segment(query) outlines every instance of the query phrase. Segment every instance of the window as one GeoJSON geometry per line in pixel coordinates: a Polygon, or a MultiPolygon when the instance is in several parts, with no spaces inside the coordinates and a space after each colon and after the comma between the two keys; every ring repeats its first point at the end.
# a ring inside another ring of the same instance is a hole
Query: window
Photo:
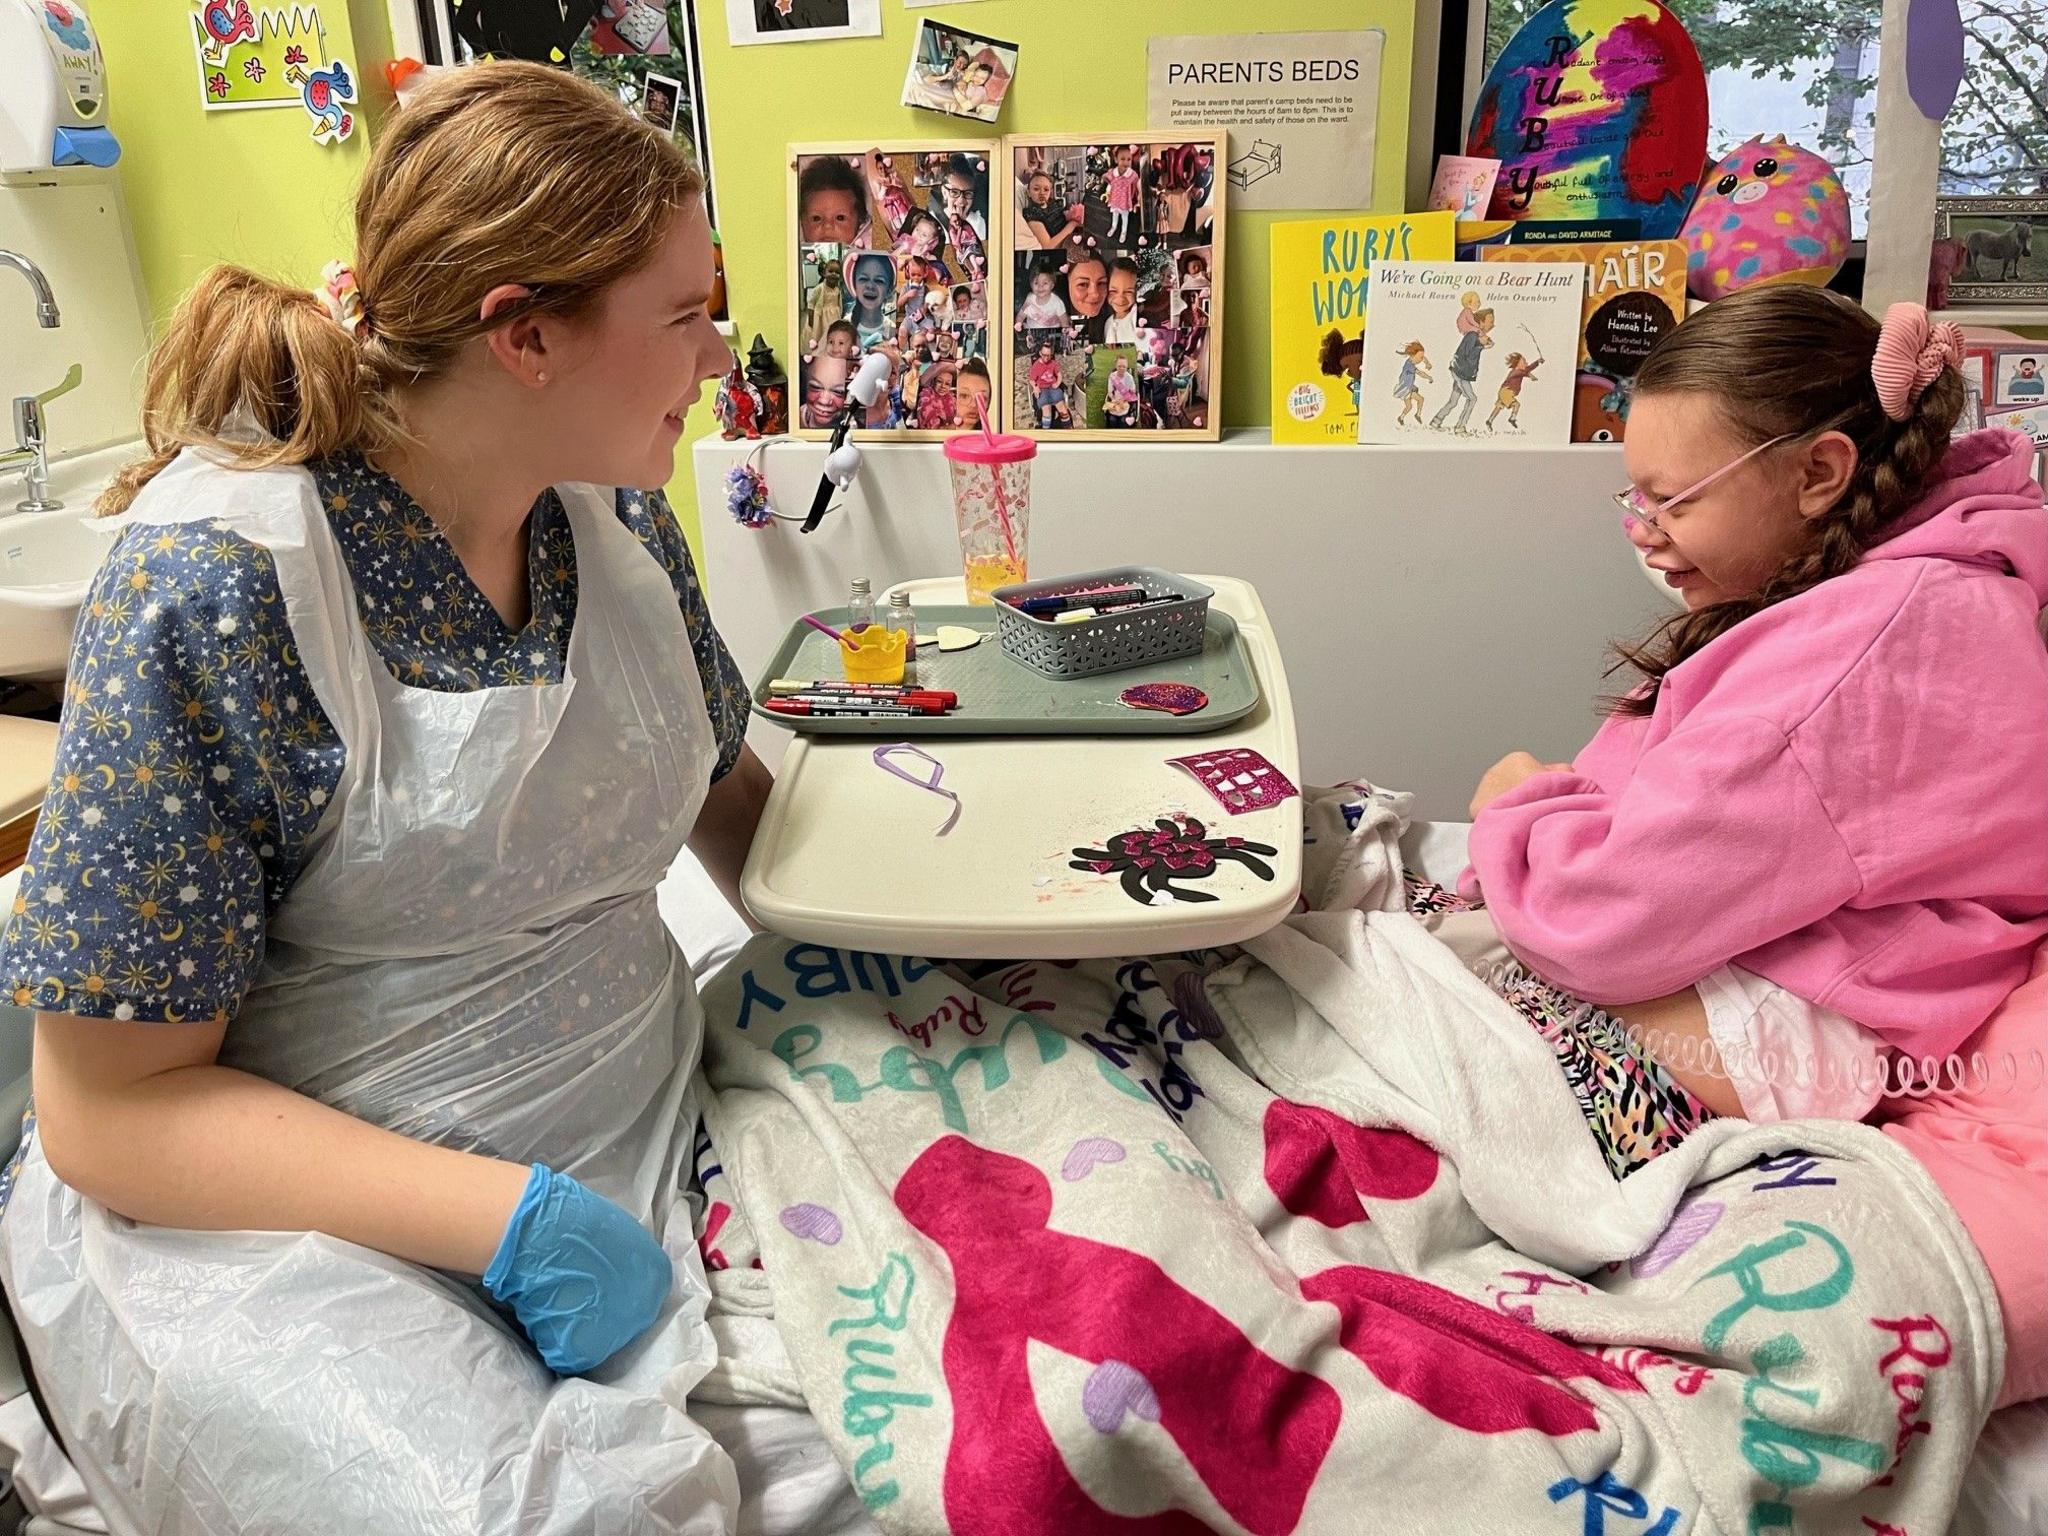
{"type": "MultiPolygon", "coordinates": [[[[1671,0],[1698,46],[1710,80],[1710,155],[1717,157],[1753,136],[1779,134],[1822,154],[1836,166],[1851,197],[1853,234],[1865,235],[1873,147],[1881,0],[1671,0]]],[[[1949,194],[2031,194],[2048,191],[2048,0],[1960,0],[1966,43],[1966,80],[1943,129],[1940,190],[1949,194]]],[[[1542,0],[1475,0],[1484,13],[1483,59],[1467,90],[1466,111],[1480,78],[1517,27],[1541,7],[1542,0]]]]}
{"type": "Polygon", "coordinates": [[[1943,129],[1940,192],[1952,195],[2035,195],[2048,193],[2048,0],[1962,0],[1966,61],[1965,80],[1943,129]]]}

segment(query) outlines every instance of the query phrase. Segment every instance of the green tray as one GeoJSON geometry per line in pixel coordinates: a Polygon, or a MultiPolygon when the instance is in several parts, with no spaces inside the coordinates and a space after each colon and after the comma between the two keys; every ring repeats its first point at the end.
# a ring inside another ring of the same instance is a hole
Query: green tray
{"type": "MultiPolygon", "coordinates": [[[[1064,734],[1197,735],[1217,731],[1245,717],[1258,705],[1259,691],[1250,660],[1233,618],[1210,608],[1203,654],[1072,680],[1052,680],[1012,660],[1000,649],[995,611],[987,606],[946,605],[917,608],[919,631],[930,634],[943,624],[981,630],[986,637],[973,649],[943,654],[935,644],[917,649],[913,685],[958,693],[959,706],[946,715],[824,718],[775,714],[763,709],[771,680],[788,676],[806,681],[843,678],[837,642],[800,622],[794,623],[753,688],[754,712],[778,725],[806,733],[880,736],[1064,734]],[[1204,690],[1210,701],[1202,711],[1180,717],[1118,703],[1122,690],[1146,682],[1183,682],[1204,690]]],[[[844,626],[846,609],[820,610],[816,616],[828,625],[844,626]]]]}

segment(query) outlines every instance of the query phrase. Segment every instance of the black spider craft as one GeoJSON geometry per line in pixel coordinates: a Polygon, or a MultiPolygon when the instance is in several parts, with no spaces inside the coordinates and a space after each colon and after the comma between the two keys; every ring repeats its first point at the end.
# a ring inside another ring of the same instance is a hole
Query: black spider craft
{"type": "Polygon", "coordinates": [[[1106,839],[1103,848],[1074,848],[1071,867],[1105,874],[1118,872],[1124,892],[1140,904],[1151,905],[1155,894],[1164,893],[1179,901],[1208,902],[1219,899],[1213,892],[1178,889],[1174,882],[1208,879],[1225,859],[1241,862],[1263,880],[1273,880],[1273,868],[1254,855],[1274,856],[1276,848],[1237,837],[1209,838],[1203,823],[1184,813],[1157,819],[1154,828],[1123,832],[1106,839]]]}

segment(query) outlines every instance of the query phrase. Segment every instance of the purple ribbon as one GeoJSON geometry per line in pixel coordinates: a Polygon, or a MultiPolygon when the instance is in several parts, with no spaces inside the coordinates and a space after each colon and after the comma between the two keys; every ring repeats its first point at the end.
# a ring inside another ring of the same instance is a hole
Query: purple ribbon
{"type": "Polygon", "coordinates": [[[876,747],[871,755],[877,766],[913,785],[941,796],[952,802],[952,811],[933,835],[943,837],[951,831],[961,815],[962,804],[956,793],[943,787],[941,782],[944,770],[942,763],[911,743],[903,742],[876,747]],[[889,760],[894,753],[909,753],[929,765],[929,776],[920,776],[889,760]]]}

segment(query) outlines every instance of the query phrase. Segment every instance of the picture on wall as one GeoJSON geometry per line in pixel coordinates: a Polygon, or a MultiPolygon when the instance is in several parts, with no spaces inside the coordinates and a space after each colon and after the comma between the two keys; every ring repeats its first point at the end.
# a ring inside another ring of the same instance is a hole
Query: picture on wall
{"type": "Polygon", "coordinates": [[[1119,140],[1100,135],[1005,139],[1004,193],[1013,253],[1005,265],[1001,314],[1011,373],[1002,395],[1004,425],[1014,432],[1103,436],[1131,432],[1214,441],[1220,434],[1220,348],[1224,271],[1225,142],[1221,137],[1119,140]]]}
{"type": "Polygon", "coordinates": [[[568,66],[572,72],[606,89],[627,107],[689,146],[704,177],[706,214],[716,228],[718,211],[699,45],[698,0],[560,0],[538,7],[521,0],[420,0],[422,23],[431,34],[443,30],[454,39],[455,57],[445,62],[466,63],[482,57],[519,58],[568,66]]]}
{"type": "Polygon", "coordinates": [[[927,18],[920,21],[902,95],[902,105],[986,123],[995,123],[1018,66],[1018,46],[927,18]]]}
{"type": "Polygon", "coordinates": [[[726,0],[729,42],[733,45],[787,43],[850,37],[871,37],[881,35],[880,0],[726,0]]]}
{"type": "Polygon", "coordinates": [[[347,137],[354,127],[355,82],[351,65],[329,53],[328,34],[317,3],[288,7],[221,4],[214,0],[192,0],[188,20],[202,104],[208,111],[303,107],[313,116],[316,134],[324,117],[331,137],[347,137]]]}
{"type": "Polygon", "coordinates": [[[1361,443],[1435,442],[1453,439],[1478,443],[1565,443],[1570,439],[1586,267],[1582,262],[1519,264],[1395,261],[1375,265],[1365,329],[1359,431],[1361,443]]]}
{"type": "Polygon", "coordinates": [[[2048,404],[2048,345],[2021,343],[2005,343],[1990,348],[1978,359],[1989,366],[1988,405],[1994,408],[2035,406],[2048,404]]]}
{"type": "Polygon", "coordinates": [[[980,425],[979,405],[993,412],[1001,361],[990,342],[991,276],[988,250],[996,144],[979,141],[904,141],[879,144],[792,145],[789,167],[790,225],[795,243],[789,329],[797,357],[792,426],[799,436],[826,438],[848,405],[848,386],[863,360],[879,353],[890,361],[888,387],[859,424],[866,430],[927,437],[980,425]]]}
{"type": "Polygon", "coordinates": [[[1953,275],[1948,284],[1946,302],[1949,307],[2040,304],[2048,317],[2048,196],[2038,197],[1943,197],[1936,200],[1936,248],[1951,254],[1953,275]]]}

